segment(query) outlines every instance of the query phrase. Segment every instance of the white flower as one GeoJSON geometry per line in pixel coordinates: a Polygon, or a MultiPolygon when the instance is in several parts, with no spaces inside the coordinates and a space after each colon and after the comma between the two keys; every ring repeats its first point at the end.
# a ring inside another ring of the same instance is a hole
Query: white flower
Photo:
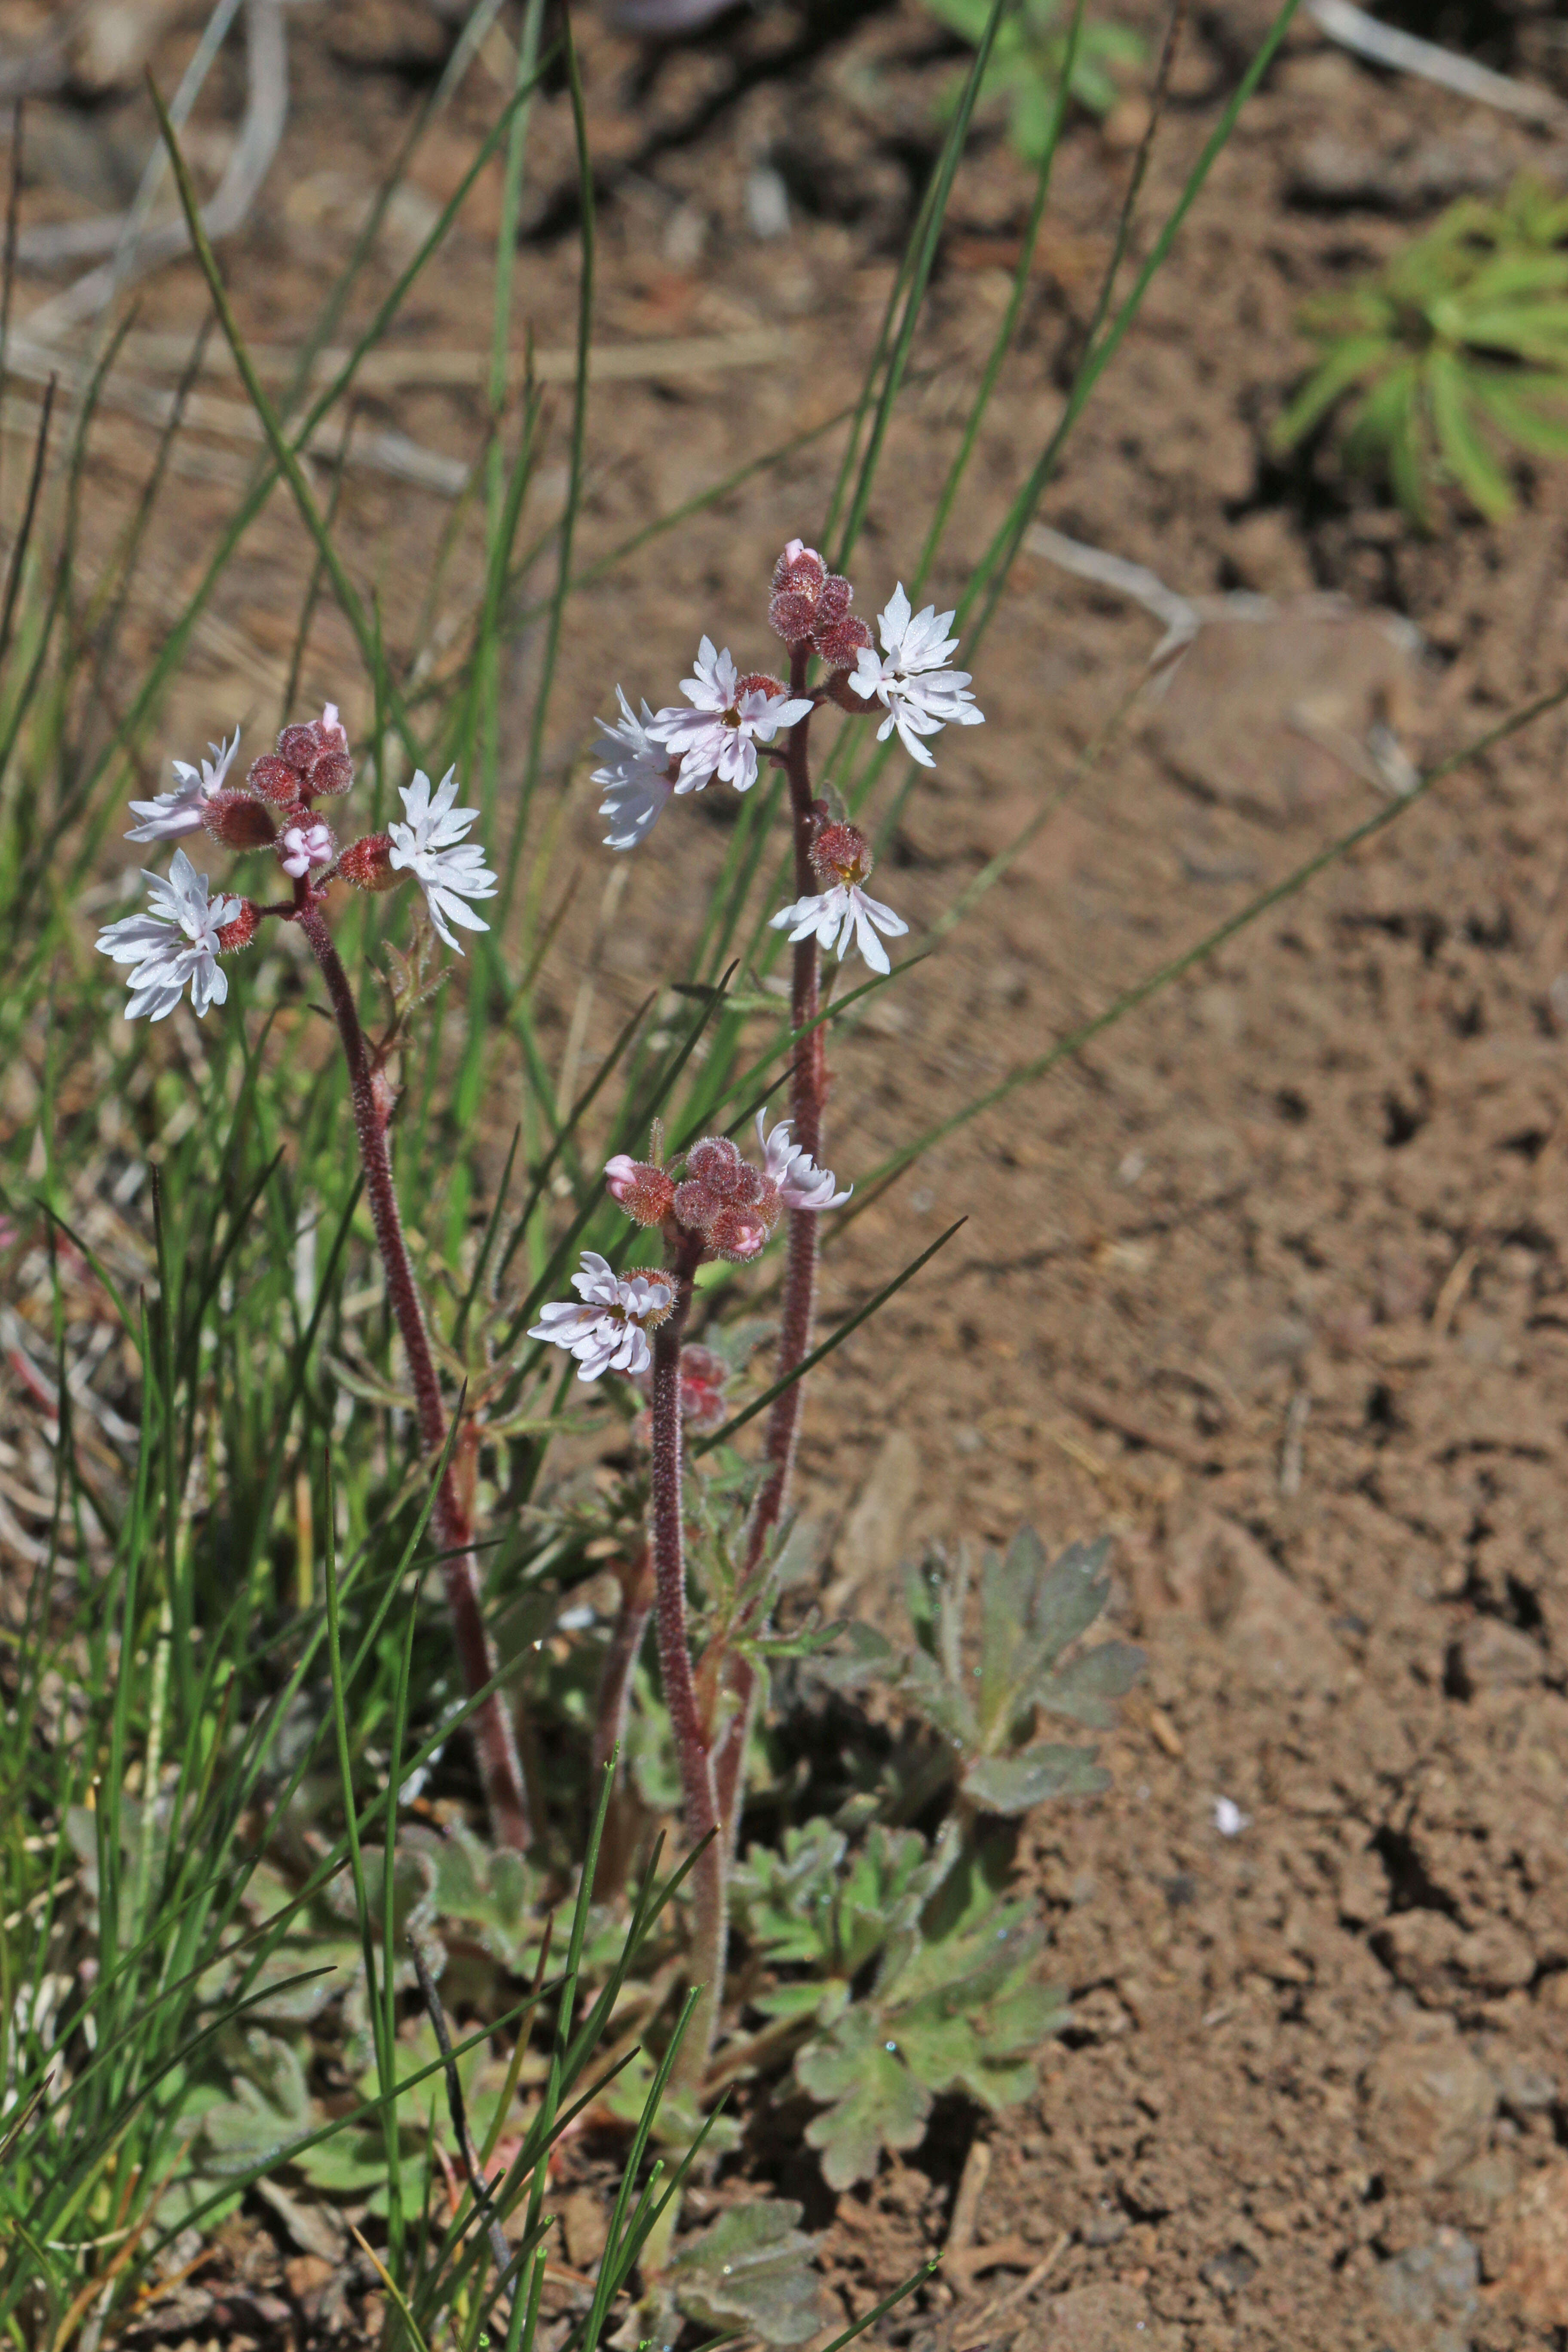
{"type": "Polygon", "coordinates": [[[909,925],[884,904],[874,899],[855,883],[839,883],[817,896],[805,896],[777,912],[771,919],[771,928],[781,929],[791,926],[789,936],[793,943],[814,932],[825,952],[836,945],[841,961],[852,940],[871,970],[885,975],[891,970],[889,958],[876,933],[896,938],[908,932],[909,925]]]}
{"type": "Polygon", "coordinates": [[[635,1376],[647,1370],[652,1361],[647,1331],[665,1319],[675,1302],[672,1278],[658,1272],[619,1277],[602,1255],[584,1250],[580,1269],[571,1279],[582,1303],[554,1302],[542,1307],[539,1322],[530,1328],[529,1336],[566,1349],[579,1363],[578,1381],[590,1383],[609,1370],[635,1376]]]}
{"type": "Polygon", "coordinates": [[[215,961],[220,950],[219,929],[240,916],[242,900],[224,894],[209,902],[209,878],[195,870],[184,850],[177,850],[167,880],[146,871],[152,903],[145,911],[110,924],[99,934],[97,948],[119,963],[136,966],[129,979],[128,1020],[144,1016],[156,1021],[172,1013],[189,982],[194,1008],[198,1015],[227,998],[227,977],[215,961]]]}
{"type": "Polygon", "coordinates": [[[611,819],[611,831],[604,837],[606,845],[619,850],[634,848],[644,839],[665,807],[674,787],[668,773],[670,756],[666,745],[651,731],[656,722],[646,699],[642,701],[640,719],[617,685],[622,720],[618,727],[600,719],[595,722],[616,751],[609,763],[594,772],[591,781],[606,788],[598,814],[611,819]]]}
{"type": "Polygon", "coordinates": [[[210,759],[202,761],[199,769],[177,759],[171,763],[180,786],[175,791],[161,794],[151,801],[132,801],[131,812],[142,820],[124,837],[139,842],[177,838],[202,826],[205,805],[223,786],[240,739],[237,728],[234,738],[221,745],[209,743],[210,759]]]}
{"type": "Polygon", "coordinates": [[[331,863],[334,853],[334,843],[330,828],[321,819],[308,818],[286,826],[278,842],[279,860],[285,873],[297,879],[302,877],[314,866],[325,866],[331,863]]]}
{"type": "Polygon", "coordinates": [[[694,708],[666,707],[649,722],[654,738],[680,757],[680,771],[674,790],[682,794],[702,789],[714,775],[744,793],[755,783],[758,772],[756,741],[770,742],[779,729],[794,725],[813,709],[811,700],[769,694],[763,684],[744,685],[728,649],[718,653],[706,635],[700,642],[694,677],[681,681],[681,689],[694,708]]]}
{"type": "Polygon", "coordinates": [[[390,824],[390,865],[395,869],[412,871],[423,889],[436,931],[457,952],[464,951],[447,926],[449,920],[471,930],[485,931],[490,928],[466,902],[495,896],[496,876],[485,866],[483,847],[464,840],[479,812],[451,808],[458,790],[455,769],[449,769],[432,797],[429,779],[423,771],[416,771],[411,785],[399,787],[408,822],[390,824]]]}
{"type": "Polygon", "coordinates": [[[959,642],[945,634],[955,614],[952,611],[938,615],[931,604],[914,616],[901,583],[878,619],[884,653],[880,658],[869,646],[859,649],[857,668],[847,684],[863,698],[879,700],[888,713],[878,731],[878,740],[885,740],[895,727],[908,753],[921,764],[934,766],[933,758],[918,739],[935,733],[946,723],[984,724],[984,717],[968,690],[971,674],[949,670],[948,663],[959,642]]]}
{"type": "Polygon", "coordinates": [[[810,1153],[792,1141],[792,1122],[781,1121],[769,1134],[765,1128],[765,1113],[759,1112],[756,1124],[759,1142],[764,1152],[766,1176],[776,1185],[783,1205],[795,1210],[820,1211],[837,1207],[849,1199],[853,1187],[837,1192],[833,1171],[818,1168],[810,1153]]]}

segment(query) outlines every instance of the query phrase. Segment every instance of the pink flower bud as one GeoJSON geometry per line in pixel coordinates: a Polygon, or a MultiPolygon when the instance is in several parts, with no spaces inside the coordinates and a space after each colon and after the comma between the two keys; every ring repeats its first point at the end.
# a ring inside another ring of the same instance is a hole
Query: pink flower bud
{"type": "Polygon", "coordinates": [[[674,1182],[663,1168],[633,1160],[627,1154],[616,1155],[605,1166],[607,1188],[614,1199],[637,1224],[651,1227],[660,1225],[673,1208],[676,1193],[674,1182]]]}
{"type": "Polygon", "coordinates": [[[247,947],[254,938],[258,925],[258,910],[255,903],[247,899],[240,899],[238,913],[230,922],[218,928],[216,935],[219,952],[232,952],[247,947]]]}
{"type": "Polygon", "coordinates": [[[294,768],[284,759],[275,753],[263,755],[252,763],[247,779],[251,791],[274,805],[286,806],[296,803],[300,796],[300,778],[294,768]]]}
{"type": "Polygon", "coordinates": [[[755,1210],[725,1207],[710,1221],[704,1233],[708,1247],[716,1255],[734,1263],[745,1263],[758,1257],[767,1244],[772,1227],[755,1210]]]}
{"type": "Polygon", "coordinates": [[[689,1178],[675,1189],[672,1205],[675,1215],[682,1225],[692,1231],[702,1233],[725,1203],[701,1181],[689,1178]]]}
{"type": "Polygon", "coordinates": [[[338,862],[337,874],[355,887],[367,891],[379,892],[394,889],[405,877],[391,863],[392,842],[389,835],[384,833],[361,838],[342,851],[338,862]]]}
{"type": "Polygon", "coordinates": [[[738,1148],[730,1138],[706,1138],[694,1144],[687,1156],[687,1175],[721,1202],[732,1202],[742,1197],[746,1169],[738,1148]]]}
{"type": "Polygon", "coordinates": [[[331,749],[321,752],[305,772],[301,789],[306,795],[315,797],[342,794],[351,788],[353,779],[353,761],[344,751],[331,749]]]}
{"type": "Polygon", "coordinates": [[[321,742],[325,749],[347,754],[348,741],[346,731],[340,719],[338,706],[329,702],[324,707],[322,719],[315,724],[321,742]]]}
{"type": "Polygon", "coordinates": [[[875,861],[865,835],[850,824],[832,822],[822,826],[811,845],[810,857],[813,868],[825,887],[862,883],[868,877],[875,861]]]}
{"type": "Polygon", "coordinates": [[[224,789],[211,795],[202,811],[202,823],[215,840],[234,850],[247,850],[270,845],[275,835],[274,820],[262,802],[246,792],[224,789]]]}
{"type": "Polygon", "coordinates": [[[276,755],[291,768],[302,773],[309,769],[323,747],[314,723],[296,723],[284,728],[278,739],[276,755]]]}
{"type": "MultiPolygon", "coordinates": [[[[855,615],[849,615],[835,625],[814,633],[812,640],[814,649],[833,670],[848,671],[854,667],[858,651],[872,645],[872,634],[867,624],[855,615]]],[[[868,706],[856,697],[857,706],[863,714],[868,706]]]]}
{"type": "Polygon", "coordinates": [[[743,676],[738,681],[737,695],[742,698],[749,692],[760,690],[771,699],[787,697],[788,689],[784,681],[767,673],[751,673],[743,676]]]}
{"type": "Polygon", "coordinates": [[[285,873],[297,880],[312,871],[331,866],[336,852],[336,841],[329,826],[320,819],[306,815],[286,825],[276,845],[279,862],[285,873]]]}
{"type": "Polygon", "coordinates": [[[769,612],[770,625],[788,645],[803,642],[811,633],[820,592],[828,576],[822,556],[798,540],[791,540],[774,567],[769,612]]]}

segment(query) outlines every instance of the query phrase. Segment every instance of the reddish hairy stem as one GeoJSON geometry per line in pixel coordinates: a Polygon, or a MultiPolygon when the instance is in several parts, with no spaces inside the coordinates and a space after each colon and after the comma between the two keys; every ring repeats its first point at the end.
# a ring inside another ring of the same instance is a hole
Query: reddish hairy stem
{"type": "Polygon", "coordinates": [[[678,2053],[671,2079],[678,2096],[693,2099],[700,2090],[718,2022],[727,1948],[726,1851],[721,1827],[710,1727],[703,1721],[690,1655],[686,1613],[680,1353],[700,1243],[681,1243],[676,1265],[676,1300],[669,1317],[653,1334],[650,1515],[660,1673],[681,1773],[686,1829],[692,1844],[707,1840],[690,1873],[694,1915],[689,1975],[701,1992],[678,2053]]]}
{"type": "MultiPolygon", "coordinates": [[[[421,1440],[426,1454],[439,1456],[449,1431],[418,1290],[402,1229],[384,1125],[375,1100],[371,1063],[348,978],[306,880],[296,884],[294,915],[316,958],[336,1017],[350,1072],[353,1115],[377,1243],[415,1390],[421,1440]]],[[[442,1559],[445,1589],[466,1688],[470,1695],[491,1679],[496,1665],[483,1620],[480,1579],[468,1514],[462,1502],[449,1458],[437,1490],[432,1518],[442,1559]]],[[[505,1844],[524,1851],[531,1842],[530,1816],[512,1724],[501,1694],[493,1691],[469,1717],[493,1833],[505,1844]]]]}
{"type": "MultiPolygon", "coordinates": [[[[810,1349],[818,1261],[818,1215],[798,1209],[790,1213],[777,1374],[782,1378],[795,1370],[810,1349]]],[[[764,1451],[770,1472],[757,1496],[748,1531],[746,1570],[753,1571],[784,1510],[795,1460],[805,1383],[797,1380],[774,1402],[767,1423],[764,1451]]],[[[738,1830],[742,1781],[756,1691],[756,1674],[745,1657],[733,1656],[729,1683],[736,1703],[719,1762],[719,1792],[727,1855],[733,1853],[738,1830]]],[[[826,1087],[825,1032],[819,1025],[799,1046],[792,1070],[790,1108],[795,1141],[821,1164],[824,1096],[826,1087]]],[[[795,875],[797,896],[811,895],[816,883],[810,855],[816,824],[808,751],[809,714],[790,730],[784,761],[794,827],[795,875]]],[[[814,934],[793,949],[792,1024],[797,1030],[816,1020],[819,1008],[820,952],[814,934]]],[[[805,694],[810,647],[791,648],[791,695],[805,694]]]]}
{"type": "MultiPolygon", "coordinates": [[[[605,1769],[616,1759],[625,1737],[633,1678],[652,1611],[656,1588],[652,1552],[645,1549],[636,1561],[620,1565],[621,1601],[605,1655],[595,1699],[590,1786],[600,1786],[605,1769]]],[[[624,1889],[632,1857],[632,1835],[637,1809],[625,1787],[618,1784],[612,1795],[602,1838],[595,1896],[601,1903],[616,1900],[624,1889]]]]}

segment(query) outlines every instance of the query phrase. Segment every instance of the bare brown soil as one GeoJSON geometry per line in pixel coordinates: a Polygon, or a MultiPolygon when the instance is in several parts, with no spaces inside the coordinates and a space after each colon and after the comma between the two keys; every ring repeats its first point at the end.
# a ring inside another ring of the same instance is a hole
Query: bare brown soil
{"type": "MultiPolygon", "coordinates": [[[[1079,2012],[1029,2107],[992,2119],[946,2110],[928,2146],[834,2208],[796,2163],[833,2284],[857,2311],[942,2241],[975,2137],[991,2150],[964,2294],[934,2284],[900,2331],[941,2352],[984,2345],[1286,2352],[1568,2341],[1568,1570],[1561,1509],[1568,1413],[1567,839],[1555,717],[1476,764],[1052,1076],[942,1143],[829,1252],[826,1310],[847,1309],[957,1215],[959,1240],[817,1382],[803,1464],[806,1507],[849,1517],[831,1568],[838,1598],[877,1613],[890,1565],[924,1539],[1115,1532],[1119,1614],[1149,1648],[1149,1681],[1107,1748],[1111,1795],[1030,1822],[1021,1853],[1079,2012]]],[[[903,992],[837,1049],[832,1159],[850,1177],[1077,1024],[1381,802],[1343,747],[1385,716],[1416,758],[1459,743],[1563,673],[1568,470],[1540,470],[1505,529],[1454,515],[1427,544],[1327,457],[1280,469],[1263,442],[1304,357],[1291,327],[1299,299],[1388,250],[1436,200],[1561,157],[1518,125],[1355,67],[1303,22],[1214,179],[1074,441],[1044,518],[1194,593],[1330,592],[1409,615],[1426,649],[1410,662],[1362,625],[1322,670],[1289,608],[1269,640],[1221,623],[1086,777],[1074,765],[1136,678],[1160,632],[1146,614],[1026,554],[974,667],[986,728],[949,737],[909,805],[879,882],[918,927],[1059,793],[1061,810],[903,992]]],[[[587,556],[851,398],[876,330],[940,73],[929,23],[910,5],[842,30],[777,9],[641,73],[635,47],[584,26],[602,193],[598,340],[779,334],[770,364],[603,384],[595,398],[587,556]],[[794,192],[790,235],[764,244],[747,229],[746,174],[766,154],[794,192]]],[[[629,562],[575,602],[550,741],[588,875],[544,983],[557,1036],[600,930],[590,1055],[693,932],[730,820],[717,794],[666,818],[614,909],[582,759],[615,683],[665,700],[701,627],[765,661],[762,591],[777,546],[820,518],[837,444],[830,436],[629,562]]],[[[295,341],[438,44],[421,8],[343,5],[294,16],[295,99],[280,166],[227,268],[258,339],[295,341]]],[[[945,258],[855,573],[868,608],[907,571],[1002,300],[1028,185],[991,141],[962,174],[945,258]]],[[[934,589],[949,603],[1057,415],[1129,165],[1128,149],[1079,124],[1061,153],[1043,266],[934,589]]],[[[255,532],[175,703],[180,742],[272,720],[307,560],[280,500],[255,532]]],[[[1142,217],[1160,218],[1267,17],[1256,0],[1225,0],[1189,32],[1142,217]]],[[[383,577],[393,636],[410,630],[447,506],[426,491],[355,471],[342,501],[346,543],[383,577]]],[[[538,230],[521,256],[521,301],[543,348],[570,343],[569,121],[556,97],[535,118],[538,230]]],[[[490,184],[397,338],[411,352],[479,349],[489,307],[490,184]]],[[[466,454],[481,425],[478,395],[426,387],[385,395],[366,420],[466,454]]],[[[157,554],[169,581],[193,575],[229,491],[182,475],[157,554]]],[[[496,94],[479,80],[415,170],[427,194],[444,194],[496,94]]],[[[142,328],[187,327],[199,310],[195,277],[174,269],[150,289],[142,328]]],[[[333,688],[347,635],[324,608],[303,678],[306,699],[333,688]]],[[[1529,18],[1511,62],[1542,75],[1563,58],[1529,18]]],[[[71,209],[40,138],[36,216],[71,209]]]]}

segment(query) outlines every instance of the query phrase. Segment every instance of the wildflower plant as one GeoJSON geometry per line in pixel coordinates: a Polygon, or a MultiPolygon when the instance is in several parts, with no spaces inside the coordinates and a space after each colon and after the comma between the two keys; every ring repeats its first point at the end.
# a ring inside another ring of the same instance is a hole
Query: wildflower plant
{"type": "Polygon", "coordinates": [[[455,1638],[468,1693],[480,1695],[472,1723],[494,1832],[508,1844],[523,1848],[530,1841],[528,1805],[511,1718],[491,1685],[497,1665],[485,1623],[471,1515],[449,1447],[450,1425],[430,1340],[428,1319],[404,1234],[387,1132],[395,1099],[385,1051],[368,1041],[326,917],[334,880],[377,895],[416,882],[436,932],[461,953],[452,923],[472,933],[489,928],[474,905],[494,895],[495,877],[468,836],[479,813],[454,807],[458,784],[450,771],[434,793],[423,771],[401,790],[406,820],[340,847],[316,803],[338,804],[353,789],[354,766],[337,706],[328,703],[320,720],[287,725],[237,788],[226,782],[238,737],[199,770],[176,761],[177,792],[132,807],[142,819],[131,838],[175,838],[201,829],[221,848],[272,858],[291,887],[283,898],[216,895],[183,847],[175,851],[167,882],[149,872],[147,910],[108,925],[98,937],[99,950],[131,968],[126,1018],[166,1019],[188,988],[197,1015],[226,1002],[228,981],[219,960],[250,949],[269,921],[299,931],[321,970],[347,1066],[357,1139],[375,1236],[413,1388],[422,1446],[439,1469],[434,1518],[455,1638]]]}
{"type": "Polygon", "coordinates": [[[728,1946],[728,1886],[759,1679],[754,1643],[767,1636],[774,1586],[767,1572],[788,1501],[816,1306],[820,1218],[850,1198],[823,1160],[827,1077],[822,1022],[824,950],[856,950],[877,974],[891,969],[882,939],[905,934],[906,920],[862,890],[873,860],[868,838],[814,789],[810,729],[817,710],[829,707],[898,732],[922,766],[932,764],[928,741],[949,724],[983,724],[968,673],[953,668],[952,612],[913,611],[900,583],[879,618],[879,646],[854,608],[854,586],[801,539],[789,541],[773,569],[766,619],[788,652],[789,677],[741,670],[731,652],[703,635],[684,700],[637,717],[619,685],[620,723],[598,723],[625,756],[597,772],[611,849],[636,847],[669,801],[721,782],[746,794],[769,761],[784,773],[797,898],[770,919],[792,941],[790,1115],[770,1131],[758,1115],[759,1165],[724,1134],[696,1139],[678,1165],[616,1155],[605,1170],[608,1192],[634,1224],[660,1234],[665,1268],[651,1279],[618,1280],[605,1259],[589,1252],[574,1281],[581,1301],[547,1304],[531,1335],[574,1354],[584,1381],[610,1370],[635,1376],[651,1367],[648,1538],[661,1682],[679,1764],[686,1829],[695,1850],[691,1972],[699,2000],[676,2074],[677,2094],[699,2091],[718,2027],[728,1946]],[[760,1256],[783,1222],[787,1233],[776,1393],[767,1423],[762,1475],[740,1536],[733,1613],[698,1653],[689,1629],[685,1441],[689,1390],[682,1356],[698,1272],[714,1259],[743,1265],[760,1256]]]}

